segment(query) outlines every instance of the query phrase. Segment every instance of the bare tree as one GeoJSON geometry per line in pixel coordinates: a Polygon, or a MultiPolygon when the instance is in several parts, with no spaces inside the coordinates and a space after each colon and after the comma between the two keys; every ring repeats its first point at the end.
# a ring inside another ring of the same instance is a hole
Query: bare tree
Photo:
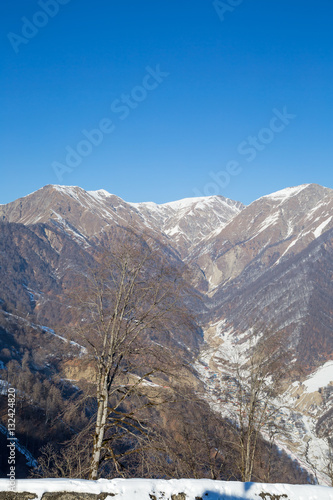
{"type": "Polygon", "coordinates": [[[252,480],[255,463],[257,457],[259,438],[263,435],[269,438],[270,446],[273,446],[275,436],[282,431],[276,423],[275,418],[281,407],[276,405],[275,399],[284,373],[283,366],[288,358],[279,340],[273,337],[269,338],[265,334],[265,340],[258,342],[256,346],[250,348],[252,352],[249,357],[238,356],[234,361],[228,383],[229,387],[227,400],[231,403],[231,422],[236,425],[238,440],[236,447],[238,451],[238,465],[242,480],[246,482],[252,480]]]}
{"type": "Polygon", "coordinates": [[[162,255],[153,249],[154,242],[139,236],[128,230],[123,230],[117,235],[94,267],[88,270],[77,295],[77,309],[79,313],[76,329],[80,339],[86,349],[86,354],[95,362],[96,380],[96,418],[89,478],[97,479],[100,465],[103,460],[111,460],[117,474],[123,473],[121,459],[131,454],[135,448],[135,443],[148,433],[148,429],[141,417],[146,409],[153,404],[162,404],[165,395],[157,383],[152,382],[151,377],[165,374],[175,361],[160,341],[165,345],[168,337],[184,321],[183,292],[183,281],[179,269],[170,265],[162,255]],[[122,438],[121,450],[115,443],[122,438]]]}
{"type": "Polygon", "coordinates": [[[51,477],[56,478],[64,477],[69,478],[84,478],[88,476],[90,466],[89,459],[89,443],[86,429],[68,442],[63,443],[62,447],[58,451],[50,442],[41,448],[39,457],[38,458],[38,466],[30,471],[30,477],[39,478],[51,477]]]}

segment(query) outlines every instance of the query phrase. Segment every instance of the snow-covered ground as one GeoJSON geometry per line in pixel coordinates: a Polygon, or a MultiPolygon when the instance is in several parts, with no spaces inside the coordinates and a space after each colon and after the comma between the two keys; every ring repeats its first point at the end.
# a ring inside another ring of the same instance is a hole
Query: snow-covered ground
{"type": "MultiPolygon", "coordinates": [[[[274,499],[299,500],[333,500],[333,488],[322,486],[250,483],[215,481],[203,479],[195,480],[190,479],[170,480],[140,479],[120,479],[91,481],[70,479],[35,479],[33,480],[16,480],[14,491],[34,493],[41,499],[44,492],[50,492],[69,491],[77,493],[88,493],[92,494],[111,493],[107,499],[126,500],[194,500],[198,499],[215,500],[266,500],[274,499]]],[[[5,479],[0,479],[0,491],[9,491],[9,481],[5,479]]]]}
{"type": "Polygon", "coordinates": [[[328,361],[314,373],[305,380],[302,384],[306,387],[306,391],[309,393],[315,392],[331,383],[333,384],[333,361],[328,361]]]}

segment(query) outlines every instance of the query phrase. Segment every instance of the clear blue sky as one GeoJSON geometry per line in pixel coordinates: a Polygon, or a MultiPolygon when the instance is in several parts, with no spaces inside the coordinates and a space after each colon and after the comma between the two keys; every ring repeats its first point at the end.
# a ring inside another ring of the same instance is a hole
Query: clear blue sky
{"type": "Polygon", "coordinates": [[[120,0],[13,0],[1,3],[1,163],[0,203],[6,203],[48,184],[78,185],[89,190],[103,188],[129,201],[153,201],[160,203],[201,194],[219,194],[248,203],[260,196],[289,186],[312,182],[333,188],[333,39],[332,35],[333,1],[328,0],[226,0],[215,7],[211,0],[120,0]],[[104,131],[89,135],[97,126],[104,131]],[[67,151],[80,151],[74,158],[67,151]]]}

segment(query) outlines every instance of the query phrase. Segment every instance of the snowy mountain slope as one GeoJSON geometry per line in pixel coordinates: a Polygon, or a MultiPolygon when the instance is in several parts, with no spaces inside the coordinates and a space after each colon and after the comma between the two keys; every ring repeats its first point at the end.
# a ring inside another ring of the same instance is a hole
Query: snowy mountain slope
{"type": "Polygon", "coordinates": [[[333,289],[332,285],[333,267],[333,190],[315,185],[304,185],[296,188],[289,188],[259,199],[244,209],[225,226],[220,233],[211,238],[202,240],[185,261],[200,266],[211,286],[206,301],[207,311],[202,320],[204,324],[214,321],[226,320],[235,331],[243,332],[252,327],[283,332],[296,357],[306,369],[312,369],[322,362],[333,358],[333,289]]]}
{"type": "Polygon", "coordinates": [[[129,204],[136,208],[149,224],[153,227],[157,224],[169,238],[170,243],[180,250],[182,257],[185,257],[191,250],[193,246],[207,237],[217,230],[220,230],[245,207],[242,204],[220,196],[211,196],[200,198],[190,198],[160,205],[148,203],[129,204]]]}
{"type": "MultiPolygon", "coordinates": [[[[333,230],[331,229],[315,240],[299,253],[265,271],[253,264],[249,266],[235,279],[217,291],[213,298],[209,300],[210,308],[203,321],[206,330],[217,328],[215,333],[207,338],[207,349],[203,361],[210,366],[210,371],[201,370],[201,375],[206,382],[207,392],[216,409],[222,404],[218,400],[224,392],[225,388],[210,377],[214,376],[220,381],[228,374],[227,363],[235,351],[236,346],[242,348],[242,358],[246,360],[248,345],[243,341],[252,327],[265,338],[266,333],[280,332],[292,358],[287,378],[290,384],[280,396],[277,404],[285,408],[282,417],[291,438],[278,437],[280,447],[300,462],[304,468],[313,473],[313,466],[322,471],[327,465],[328,446],[324,436],[333,426],[332,414],[333,408],[333,391],[331,366],[333,358],[333,289],[332,285],[333,269],[333,230]],[[310,465],[304,459],[308,441],[310,465]],[[209,319],[218,326],[209,325],[209,319]]],[[[317,471],[318,478],[322,484],[329,484],[327,477],[317,471]]]]}
{"type": "MultiPolygon", "coordinates": [[[[313,373],[286,385],[282,392],[273,400],[270,409],[274,414],[274,423],[279,426],[280,430],[275,439],[277,446],[288,454],[293,460],[297,460],[301,467],[311,475],[315,475],[320,484],[327,485],[332,484],[327,469],[329,449],[322,427],[332,426],[332,416],[325,417],[325,412],[333,407],[333,361],[329,361],[313,373]],[[307,447],[309,447],[307,460],[306,455],[307,447]]],[[[250,349],[254,347],[256,341],[264,339],[262,334],[254,338],[251,331],[247,331],[243,334],[235,333],[224,320],[208,326],[204,331],[206,345],[196,363],[196,368],[200,378],[205,387],[204,396],[213,409],[225,417],[237,422],[238,418],[239,402],[235,394],[235,386],[232,381],[235,373],[235,366],[242,367],[245,382],[246,376],[244,370],[250,349]]],[[[268,438],[264,431],[264,437],[268,438]]]]}
{"type": "Polygon", "coordinates": [[[220,229],[245,207],[240,203],[218,196],[213,196],[205,198],[191,198],[159,205],[151,202],[143,203],[128,203],[104,190],[92,191],[86,191],[81,188],[73,186],[65,186],[49,185],[25,197],[8,204],[0,206],[0,217],[4,221],[31,225],[39,223],[52,223],[57,225],[81,243],[93,237],[97,238],[107,228],[116,225],[130,225],[138,231],[149,231],[173,247],[183,256],[187,254],[194,244],[211,234],[216,228],[220,229]]]}
{"type": "MultiPolygon", "coordinates": [[[[12,228],[13,242],[17,241],[15,253],[20,256],[22,244],[29,262],[48,268],[52,278],[65,279],[67,265],[73,266],[75,259],[73,252],[76,245],[86,248],[99,242],[105,232],[111,233],[116,226],[131,226],[140,232],[147,232],[162,243],[161,251],[170,252],[197,270],[202,291],[209,288],[205,303],[207,314],[202,317],[203,324],[224,319],[237,330],[244,331],[251,326],[258,325],[285,331],[292,344],[299,347],[296,356],[301,357],[308,367],[313,367],[321,360],[327,361],[332,355],[332,292],[330,271],[332,267],[333,190],[311,184],[286,189],[260,198],[247,207],[219,196],[203,198],[191,198],[159,205],[152,203],[128,203],[104,190],[86,191],[78,187],[49,185],[21,199],[0,207],[0,216],[4,222],[23,224],[25,229],[12,228]],[[36,247],[32,254],[23,242],[34,239],[36,247]],[[43,251],[37,249],[40,244],[29,231],[33,231],[43,244],[43,251]],[[39,258],[33,258],[34,252],[39,258]]],[[[28,289],[37,290],[39,284],[24,277],[25,295],[31,307],[35,304],[28,289]]],[[[28,271],[30,264],[23,264],[28,271]]],[[[14,247],[9,251],[14,254],[14,247]]]]}
{"type": "Polygon", "coordinates": [[[192,251],[187,261],[196,263],[202,269],[211,285],[214,292],[219,285],[223,285],[235,278],[256,258],[262,270],[275,265],[300,252],[323,233],[333,227],[333,190],[312,184],[295,187],[290,188],[262,197],[245,208],[224,227],[218,234],[204,239],[192,251]]]}
{"type": "Polygon", "coordinates": [[[251,261],[239,275],[224,286],[219,287],[212,298],[207,300],[209,311],[206,315],[207,319],[218,321],[224,318],[236,331],[243,332],[251,327],[282,333],[288,344],[293,350],[295,358],[301,363],[304,369],[313,368],[316,364],[333,358],[333,319],[332,315],[333,295],[332,279],[333,265],[333,230],[330,230],[314,241],[300,253],[294,255],[274,266],[267,267],[262,264],[260,255],[251,261]]]}
{"type": "MultiPolygon", "coordinates": [[[[128,224],[130,217],[128,213],[128,208],[123,200],[102,190],[94,192],[88,192],[78,187],[49,185],[27,196],[6,205],[0,206],[0,215],[3,221],[19,223],[29,226],[40,223],[53,223],[63,228],[66,233],[75,233],[82,238],[89,238],[103,230],[107,226],[111,224],[128,224]]],[[[138,222],[134,219],[133,223],[138,222]]]]}

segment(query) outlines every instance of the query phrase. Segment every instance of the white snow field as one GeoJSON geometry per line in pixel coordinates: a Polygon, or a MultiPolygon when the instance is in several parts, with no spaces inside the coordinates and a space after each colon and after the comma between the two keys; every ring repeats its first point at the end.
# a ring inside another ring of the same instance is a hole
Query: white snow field
{"type": "MultiPolygon", "coordinates": [[[[110,480],[102,479],[95,481],[68,479],[24,479],[15,481],[15,492],[35,493],[40,500],[44,492],[64,492],[87,493],[91,494],[110,493],[109,500],[199,500],[261,500],[283,500],[333,500],[333,488],[323,486],[253,483],[230,482],[201,479],[160,480],[156,479],[114,479],[110,480]]],[[[9,480],[0,478],[0,492],[10,490],[9,480]]]]}

